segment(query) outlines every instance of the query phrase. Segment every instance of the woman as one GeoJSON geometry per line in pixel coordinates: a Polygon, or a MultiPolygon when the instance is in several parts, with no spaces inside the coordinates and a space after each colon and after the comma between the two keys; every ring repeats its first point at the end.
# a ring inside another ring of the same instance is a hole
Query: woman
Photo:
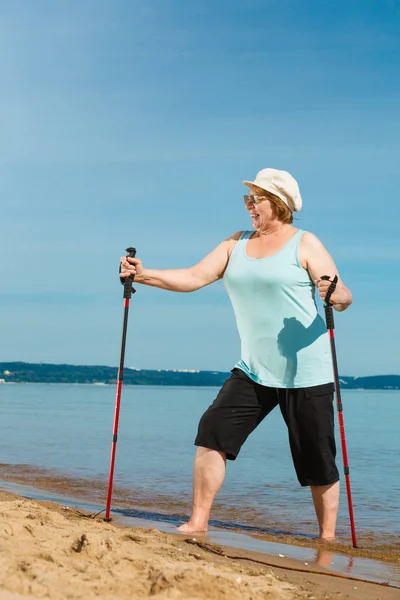
{"type": "MultiPolygon", "coordinates": [[[[248,436],[278,403],[288,429],[291,452],[298,479],[302,486],[310,486],[321,539],[334,541],[339,499],[339,476],[335,461],[336,450],[334,435],[333,396],[334,391],[332,365],[326,326],[318,313],[314,297],[316,288],[321,299],[325,299],[330,282],[320,278],[327,274],[332,279],[338,273],[332,258],[319,240],[311,233],[293,227],[293,212],[301,210],[302,200],[296,180],[287,172],[269,168],[259,172],[254,181],[244,181],[250,192],[244,199],[255,231],[238,232],[226,239],[198,264],[188,269],[166,270],[150,270],[143,267],[141,260],[121,258],[121,277],[134,275],[135,282],[177,292],[192,292],[223,278],[234,309],[241,342],[242,356],[213,403],[201,418],[195,443],[198,447],[194,465],[193,511],[190,520],[179,528],[183,533],[206,532],[214,499],[224,480],[226,459],[234,460],[248,436]]],[[[343,311],[352,303],[352,294],[339,278],[337,286],[329,301],[337,311],[343,311]]]]}

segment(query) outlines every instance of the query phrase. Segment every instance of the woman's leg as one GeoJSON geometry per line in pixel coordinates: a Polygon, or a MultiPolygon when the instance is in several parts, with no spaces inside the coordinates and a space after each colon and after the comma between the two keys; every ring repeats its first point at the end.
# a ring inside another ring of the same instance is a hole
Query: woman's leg
{"type": "Polygon", "coordinates": [[[193,485],[193,503],[192,514],[188,522],[178,528],[179,531],[187,533],[207,531],[210,513],[215,497],[223,482],[225,474],[226,455],[224,453],[200,447],[197,450],[194,462],[193,485]]]}
{"type": "Polygon", "coordinates": [[[335,461],[336,449],[334,433],[333,384],[324,384],[317,386],[284,390],[279,390],[281,411],[288,428],[290,445],[294,464],[299,481],[302,486],[310,486],[316,514],[319,526],[320,539],[334,539],[339,502],[339,475],[335,461]]]}
{"type": "Polygon", "coordinates": [[[315,509],[319,525],[320,539],[331,540],[335,539],[336,524],[339,505],[340,482],[338,481],[332,484],[323,486],[311,486],[311,491],[315,509]]]}
{"type": "Polygon", "coordinates": [[[238,369],[234,369],[230,378],[226,381],[214,402],[208,409],[201,418],[195,443],[198,447],[194,463],[193,494],[193,505],[192,514],[188,522],[180,527],[180,531],[190,533],[197,531],[207,531],[209,516],[216,495],[224,481],[226,459],[234,460],[248,436],[262,420],[278,403],[276,392],[270,399],[267,389],[252,381],[248,376],[238,369]]]}

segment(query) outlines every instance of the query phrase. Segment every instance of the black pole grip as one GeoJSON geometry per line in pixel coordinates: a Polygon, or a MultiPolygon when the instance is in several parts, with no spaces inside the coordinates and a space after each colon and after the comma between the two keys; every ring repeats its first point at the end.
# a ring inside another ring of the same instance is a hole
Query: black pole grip
{"type": "MultiPolygon", "coordinates": [[[[336,288],[338,277],[336,274],[334,278],[332,281],[330,286],[329,286],[325,300],[325,306],[329,306],[330,304],[330,299],[332,295],[336,288]]],[[[326,275],[321,276],[321,280],[325,280],[330,281],[330,277],[326,275]]]]}
{"type": "MultiPolygon", "coordinates": [[[[133,292],[134,294],[136,290],[133,288],[133,284],[134,276],[131,276],[127,278],[120,277],[121,284],[124,285],[124,292],[123,297],[129,299],[130,299],[133,292]]],[[[136,254],[136,248],[130,247],[126,249],[127,255],[127,257],[131,258],[135,258],[136,254]]],[[[120,266],[120,270],[121,272],[121,268],[120,266]]]]}
{"type": "Polygon", "coordinates": [[[333,313],[333,309],[331,305],[325,305],[325,307],[326,327],[330,330],[335,328],[334,321],[333,313]]]}
{"type": "MultiPolygon", "coordinates": [[[[324,309],[325,307],[326,326],[328,330],[332,330],[335,328],[334,321],[333,311],[332,306],[330,303],[331,294],[335,291],[338,278],[336,274],[328,289],[327,296],[326,294],[324,309]]],[[[320,278],[323,280],[330,281],[330,276],[325,275],[320,278]]]]}

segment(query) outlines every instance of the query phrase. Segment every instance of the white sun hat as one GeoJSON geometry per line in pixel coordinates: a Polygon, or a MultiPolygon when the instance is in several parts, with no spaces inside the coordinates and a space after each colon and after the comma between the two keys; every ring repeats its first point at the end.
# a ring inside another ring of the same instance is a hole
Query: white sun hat
{"type": "Polygon", "coordinates": [[[293,213],[293,211],[297,212],[301,210],[302,204],[302,199],[297,181],[286,171],[270,168],[265,168],[257,173],[257,175],[254,181],[243,181],[243,185],[250,186],[254,185],[275,195],[281,199],[289,208],[293,213]]]}

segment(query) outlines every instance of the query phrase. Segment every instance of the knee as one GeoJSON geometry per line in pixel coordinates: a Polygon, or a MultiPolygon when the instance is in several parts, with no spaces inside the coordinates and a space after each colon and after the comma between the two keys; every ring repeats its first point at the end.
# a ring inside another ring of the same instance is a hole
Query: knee
{"type": "Polygon", "coordinates": [[[319,486],[311,486],[312,492],[314,499],[322,503],[325,509],[331,511],[337,511],[339,504],[339,496],[340,486],[339,481],[332,484],[319,486]]]}
{"type": "Polygon", "coordinates": [[[226,461],[226,454],[227,453],[216,450],[202,446],[198,446],[196,454],[197,459],[206,458],[211,458],[218,455],[225,461],[226,461]]]}

